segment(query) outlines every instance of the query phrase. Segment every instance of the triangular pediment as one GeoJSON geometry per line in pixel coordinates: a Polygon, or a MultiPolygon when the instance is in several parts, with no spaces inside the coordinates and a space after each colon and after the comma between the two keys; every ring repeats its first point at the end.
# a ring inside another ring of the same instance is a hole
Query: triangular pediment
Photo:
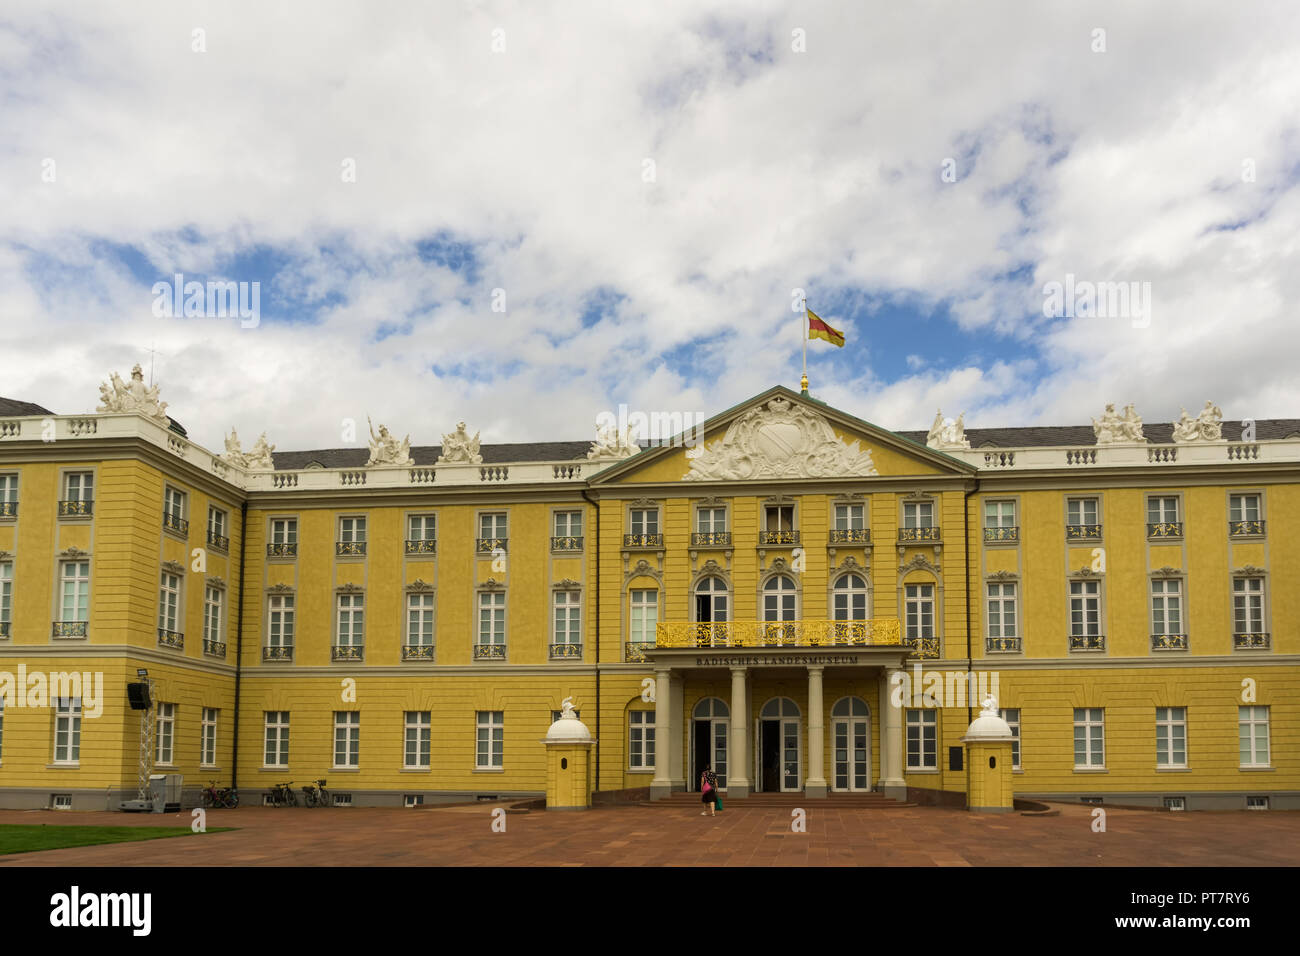
{"type": "Polygon", "coordinates": [[[700,482],[797,480],[936,475],[966,476],[975,473],[973,466],[778,385],[658,447],[649,448],[593,477],[593,484],[629,482],[700,482]]]}

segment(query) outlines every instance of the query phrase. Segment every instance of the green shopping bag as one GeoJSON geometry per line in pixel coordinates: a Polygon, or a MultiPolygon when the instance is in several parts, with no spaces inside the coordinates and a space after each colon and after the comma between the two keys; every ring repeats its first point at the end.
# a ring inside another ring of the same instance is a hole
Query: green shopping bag
{"type": "Polygon", "coordinates": [[[720,812],[723,808],[723,804],[722,800],[719,795],[716,800],[716,810],[720,812]]]}

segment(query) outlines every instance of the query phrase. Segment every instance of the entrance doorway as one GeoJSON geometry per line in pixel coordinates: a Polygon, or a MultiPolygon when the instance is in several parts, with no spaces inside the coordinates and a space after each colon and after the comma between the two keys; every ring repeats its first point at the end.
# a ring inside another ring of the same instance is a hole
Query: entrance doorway
{"type": "Polygon", "coordinates": [[[796,704],[788,698],[773,698],[762,707],[755,729],[755,781],[759,792],[796,792],[802,789],[801,764],[801,725],[800,712],[796,704]]]}
{"type": "Polygon", "coordinates": [[[856,697],[846,697],[836,702],[832,709],[833,768],[832,789],[838,791],[865,791],[871,789],[871,734],[869,709],[865,701],[856,697]]]}
{"type": "Polygon", "coordinates": [[[705,698],[696,705],[691,724],[691,776],[687,786],[691,791],[698,791],[701,772],[709,765],[717,776],[719,790],[725,791],[727,787],[729,712],[727,705],[719,698],[705,698]]]}

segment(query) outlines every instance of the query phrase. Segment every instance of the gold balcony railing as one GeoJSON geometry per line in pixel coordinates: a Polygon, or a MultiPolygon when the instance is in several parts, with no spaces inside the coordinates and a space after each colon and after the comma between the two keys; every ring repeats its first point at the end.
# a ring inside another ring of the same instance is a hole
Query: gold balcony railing
{"type": "Polygon", "coordinates": [[[894,617],[855,621],[812,620],[775,622],[741,621],[709,623],[686,622],[656,624],[656,647],[666,648],[727,647],[794,647],[899,645],[901,641],[900,621],[894,617]]]}

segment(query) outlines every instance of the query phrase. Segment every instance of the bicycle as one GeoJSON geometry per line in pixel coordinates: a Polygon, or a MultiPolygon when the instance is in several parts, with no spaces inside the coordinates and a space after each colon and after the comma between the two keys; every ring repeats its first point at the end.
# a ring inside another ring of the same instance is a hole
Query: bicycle
{"type": "Polygon", "coordinates": [[[233,809],[238,807],[238,793],[232,788],[217,788],[215,780],[211,780],[207,788],[201,788],[202,805],[206,808],[218,808],[233,809]]]}
{"type": "Polygon", "coordinates": [[[270,796],[271,806],[278,807],[297,806],[297,799],[292,789],[292,780],[291,782],[275,784],[270,792],[270,796]]]}
{"type": "Polygon", "coordinates": [[[304,795],[304,802],[307,807],[329,807],[328,792],[325,787],[326,778],[319,778],[315,784],[306,785],[301,788],[304,795]]]}

